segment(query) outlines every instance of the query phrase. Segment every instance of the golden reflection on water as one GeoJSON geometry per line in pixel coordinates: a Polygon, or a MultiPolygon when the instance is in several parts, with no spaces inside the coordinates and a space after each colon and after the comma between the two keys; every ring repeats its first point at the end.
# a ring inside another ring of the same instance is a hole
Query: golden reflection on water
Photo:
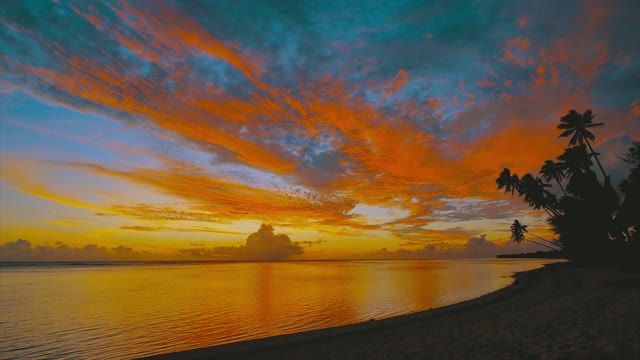
{"type": "Polygon", "coordinates": [[[316,329],[376,319],[438,307],[476,297],[508,285],[512,280],[509,276],[514,272],[535,268],[548,261],[534,260],[481,259],[446,261],[381,261],[193,264],[28,268],[0,268],[0,358],[127,358],[189,349],[287,333],[316,329]]]}

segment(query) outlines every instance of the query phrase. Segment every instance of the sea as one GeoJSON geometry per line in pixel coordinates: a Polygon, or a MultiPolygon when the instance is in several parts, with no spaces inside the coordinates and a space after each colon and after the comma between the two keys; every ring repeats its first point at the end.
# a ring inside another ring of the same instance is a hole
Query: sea
{"type": "Polygon", "coordinates": [[[445,260],[259,262],[141,263],[0,263],[0,359],[126,359],[211,346],[385,318],[436,308],[478,297],[511,285],[513,273],[534,269],[557,260],[533,259],[459,259],[445,260]]]}

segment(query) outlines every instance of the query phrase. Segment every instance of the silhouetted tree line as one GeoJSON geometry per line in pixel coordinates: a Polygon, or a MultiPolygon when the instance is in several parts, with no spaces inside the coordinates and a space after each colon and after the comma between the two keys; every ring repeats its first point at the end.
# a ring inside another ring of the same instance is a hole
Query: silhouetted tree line
{"type": "Polygon", "coordinates": [[[565,257],[562,251],[538,251],[534,252],[515,254],[501,254],[497,255],[497,258],[539,258],[548,259],[553,258],[560,259],[564,259],[565,257]]]}
{"type": "MultiPolygon", "coordinates": [[[[612,186],[610,176],[605,171],[592,145],[596,136],[589,130],[604,124],[593,122],[594,116],[591,109],[582,114],[572,110],[561,118],[557,129],[563,130],[559,137],[570,137],[569,143],[563,154],[559,155],[556,160],[546,160],[540,170],[538,177],[528,173],[521,177],[505,168],[496,180],[499,189],[524,198],[524,202],[536,210],[542,209],[549,215],[548,221],[558,238],[554,242],[539,238],[546,243],[537,243],[552,249],[560,250],[568,259],[585,263],[618,263],[630,265],[640,262],[640,142],[634,142],[628,153],[622,156],[622,160],[629,163],[633,166],[627,178],[618,185],[619,192],[612,186]],[[558,183],[561,194],[554,194],[551,190],[550,182],[558,183]],[[601,182],[593,169],[594,159],[602,176],[601,182]]],[[[525,239],[528,227],[515,220],[511,227],[512,239],[517,242],[533,240],[525,239]]]]}

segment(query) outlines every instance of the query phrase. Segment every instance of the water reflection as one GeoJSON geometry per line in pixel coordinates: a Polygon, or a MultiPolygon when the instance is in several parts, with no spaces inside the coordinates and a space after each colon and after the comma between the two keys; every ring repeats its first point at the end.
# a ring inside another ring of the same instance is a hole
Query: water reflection
{"type": "Polygon", "coordinates": [[[222,263],[208,264],[41,268],[4,268],[0,273],[0,324],[2,331],[0,342],[0,358],[127,358],[214,345],[237,341],[376,319],[437,307],[479,296],[507,285],[511,282],[510,274],[540,266],[542,260],[483,260],[265,263],[222,263]]]}

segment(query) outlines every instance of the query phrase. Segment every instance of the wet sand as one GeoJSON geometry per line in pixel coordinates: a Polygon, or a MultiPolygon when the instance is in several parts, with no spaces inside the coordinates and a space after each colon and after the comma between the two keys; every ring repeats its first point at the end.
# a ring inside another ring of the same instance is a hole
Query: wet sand
{"type": "Polygon", "coordinates": [[[509,287],[473,300],[441,308],[393,318],[320,330],[155,356],[151,359],[319,359],[521,359],[525,358],[544,359],[558,358],[581,359],[640,359],[640,274],[625,273],[615,269],[577,267],[568,263],[558,263],[539,269],[515,275],[517,281],[509,287]]]}

